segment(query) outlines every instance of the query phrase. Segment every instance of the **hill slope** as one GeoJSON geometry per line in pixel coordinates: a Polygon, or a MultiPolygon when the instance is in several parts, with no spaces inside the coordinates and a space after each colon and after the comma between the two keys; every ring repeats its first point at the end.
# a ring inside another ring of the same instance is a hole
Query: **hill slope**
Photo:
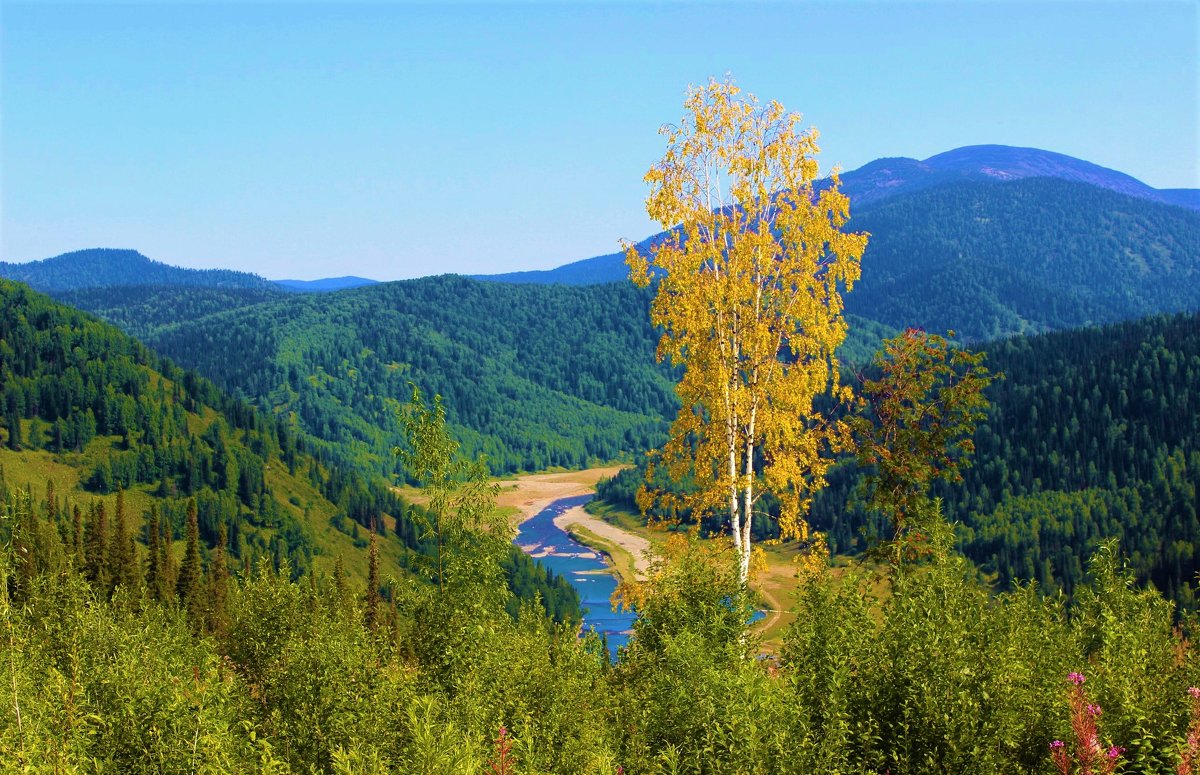
{"type": "MultiPolygon", "coordinates": [[[[320,297],[292,296],[246,305],[244,292],[209,290],[196,294],[182,289],[127,288],[72,292],[64,297],[121,325],[158,349],[283,417],[293,417],[303,431],[332,443],[328,449],[341,460],[389,471],[399,431],[394,408],[411,393],[410,382],[444,397],[452,429],[471,452],[486,452],[495,471],[535,470],[551,466],[581,467],[598,460],[626,459],[657,442],[676,405],[670,372],[654,363],[657,334],[648,323],[649,294],[626,283],[582,288],[501,285],[448,276],[365,287],[320,297]],[[220,304],[223,296],[230,310],[206,315],[189,313],[220,304]]],[[[892,329],[855,318],[841,356],[854,362],[865,361],[892,329]]]]}
{"type": "Polygon", "coordinates": [[[44,292],[68,291],[73,289],[133,285],[162,285],[257,289],[265,291],[279,291],[276,286],[258,275],[224,269],[195,270],[172,266],[150,259],[134,250],[96,248],[77,251],[42,260],[19,264],[0,262],[0,277],[22,282],[44,292]]]}
{"type": "MultiPolygon", "coordinates": [[[[143,515],[153,506],[162,514],[169,542],[182,539],[187,501],[195,501],[202,542],[212,547],[223,525],[228,533],[228,554],[242,566],[266,557],[278,567],[286,558],[296,576],[313,567],[328,575],[340,559],[349,574],[365,580],[368,527],[378,525],[383,576],[405,577],[419,555],[433,552],[433,545],[412,520],[413,508],[398,498],[384,481],[316,460],[305,439],[291,428],[222,393],[212,383],[161,358],[117,329],[16,283],[0,280],[0,502],[9,487],[20,487],[50,502],[64,536],[71,533],[71,506],[106,501],[111,514],[117,490],[128,505],[131,533],[150,543],[143,531],[143,515]]],[[[564,580],[552,577],[514,547],[505,565],[511,587],[530,598],[538,595],[550,614],[561,620],[578,616],[578,597],[564,580]]]]}
{"type": "MultiPolygon", "coordinates": [[[[230,535],[230,553],[241,562],[269,556],[277,563],[286,556],[297,573],[310,566],[321,554],[345,553],[351,567],[358,552],[351,537],[330,527],[349,516],[326,497],[337,495],[327,472],[300,448],[294,435],[219,391],[210,383],[169,363],[112,327],[12,282],[0,280],[0,403],[3,407],[3,447],[0,459],[9,485],[34,485],[42,491],[52,479],[59,496],[66,495],[77,503],[125,489],[138,527],[143,510],[157,504],[177,539],[182,537],[185,501],[196,499],[202,537],[211,546],[222,523],[230,535]]],[[[396,542],[386,553],[397,572],[405,549],[396,542]]],[[[403,505],[393,499],[390,511],[400,515],[403,505]]]]}
{"type": "MultiPolygon", "coordinates": [[[[921,161],[904,157],[878,159],[841,176],[842,189],[850,198],[855,216],[866,215],[873,206],[934,188],[955,184],[973,183],[985,186],[1040,177],[1076,183],[1163,205],[1200,209],[1200,191],[1192,189],[1157,190],[1128,175],[1065,155],[1039,149],[994,145],[979,145],[955,149],[921,161]]],[[[488,275],[478,279],[514,283],[594,284],[623,280],[627,275],[622,253],[613,253],[567,264],[556,269],[488,275]]],[[[956,221],[973,217],[972,213],[949,212],[941,216],[956,221]]],[[[656,235],[638,244],[644,249],[661,235],[656,235]]],[[[865,262],[870,260],[870,247],[865,262]]]]}
{"type": "Polygon", "coordinates": [[[892,199],[862,210],[850,225],[873,234],[863,261],[862,281],[847,298],[847,310],[894,326],[919,325],[935,332],[953,328],[968,339],[981,340],[1020,333],[1070,328],[1135,318],[1157,313],[1200,309],[1200,213],[1128,197],[1084,184],[1042,177],[999,184],[965,183],[943,186],[892,199]]]}

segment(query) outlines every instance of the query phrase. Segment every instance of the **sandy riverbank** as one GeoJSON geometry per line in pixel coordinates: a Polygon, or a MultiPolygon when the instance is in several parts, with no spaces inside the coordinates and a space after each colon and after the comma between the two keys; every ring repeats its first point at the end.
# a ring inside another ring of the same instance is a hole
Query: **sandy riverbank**
{"type": "MultiPolygon", "coordinates": [[[[594,493],[597,482],[618,473],[620,466],[572,472],[524,475],[512,480],[500,482],[501,490],[496,501],[499,507],[516,509],[515,523],[519,523],[531,518],[558,499],[594,493]]],[[[644,577],[648,564],[645,554],[651,545],[646,539],[611,525],[589,514],[581,507],[575,507],[554,519],[555,524],[566,531],[573,525],[578,525],[627,552],[632,556],[637,574],[644,577]]]]}
{"type": "Polygon", "coordinates": [[[497,508],[514,510],[513,524],[518,524],[534,516],[555,500],[594,493],[596,484],[603,479],[610,478],[622,469],[619,465],[580,471],[521,475],[515,479],[499,481],[500,491],[497,497],[497,508]]]}
{"type": "Polygon", "coordinates": [[[629,553],[633,560],[635,572],[639,579],[644,579],[649,565],[650,542],[643,537],[614,526],[588,513],[581,507],[574,507],[555,518],[554,522],[559,528],[569,532],[572,526],[579,526],[629,553]]]}

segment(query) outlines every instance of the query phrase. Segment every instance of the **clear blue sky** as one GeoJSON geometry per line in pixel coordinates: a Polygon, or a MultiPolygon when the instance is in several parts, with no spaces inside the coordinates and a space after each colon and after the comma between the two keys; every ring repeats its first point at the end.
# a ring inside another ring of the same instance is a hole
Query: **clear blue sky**
{"type": "Polygon", "coordinates": [[[359,274],[379,279],[546,268],[618,249],[618,238],[640,239],[656,230],[644,214],[642,174],[663,152],[657,126],[679,118],[685,87],[728,72],[746,89],[799,112],[822,132],[822,165],[852,169],[881,156],[926,157],[955,147],[986,142],[1041,147],[1124,171],[1156,187],[1198,187],[1197,5],[1193,0],[1120,2],[905,2],[600,4],[564,3],[418,5],[398,3],[25,4],[4,0],[0,8],[0,195],[0,260],[26,261],[93,246],[136,248],[153,258],[185,266],[239,268],[274,278],[359,274]]]}

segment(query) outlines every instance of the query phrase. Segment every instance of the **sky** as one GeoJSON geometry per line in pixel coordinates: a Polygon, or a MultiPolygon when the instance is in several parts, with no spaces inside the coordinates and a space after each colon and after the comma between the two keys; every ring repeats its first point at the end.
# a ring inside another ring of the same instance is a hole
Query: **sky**
{"type": "Polygon", "coordinates": [[[619,239],[639,240],[659,230],[645,214],[643,175],[666,148],[658,126],[681,118],[686,87],[728,74],[761,99],[776,99],[821,132],[821,166],[849,170],[886,155],[924,158],[963,145],[993,143],[1044,148],[1115,168],[1158,188],[1200,187],[1199,5],[1191,0],[959,2],[453,3],[28,3],[0,0],[0,260],[20,263],[88,247],[132,248],[170,265],[248,270],[273,279],[358,275],[385,280],[451,272],[469,274],[550,268],[619,249],[619,239]]]}

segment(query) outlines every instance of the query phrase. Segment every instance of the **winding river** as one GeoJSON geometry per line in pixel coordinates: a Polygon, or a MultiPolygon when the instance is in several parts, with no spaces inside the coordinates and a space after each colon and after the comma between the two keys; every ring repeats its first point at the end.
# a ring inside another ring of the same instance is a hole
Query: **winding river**
{"type": "MultiPolygon", "coordinates": [[[[534,516],[521,524],[513,542],[556,574],[565,577],[578,592],[584,613],[583,626],[585,631],[590,628],[606,637],[612,654],[615,659],[619,648],[627,644],[635,617],[634,613],[615,611],[610,599],[617,586],[617,580],[612,569],[599,552],[575,540],[554,522],[555,518],[572,508],[582,506],[594,498],[594,493],[557,499],[534,516]]],[[[751,624],[764,618],[766,612],[758,610],[750,618],[751,624]]]]}
{"type": "Polygon", "coordinates": [[[558,499],[537,514],[520,525],[514,543],[556,574],[564,577],[572,584],[579,594],[584,611],[583,626],[585,630],[590,628],[607,637],[612,654],[627,643],[635,617],[633,613],[615,611],[610,601],[617,584],[614,573],[600,553],[576,541],[565,531],[554,523],[555,518],[572,508],[584,505],[593,498],[593,494],[558,499]]]}

